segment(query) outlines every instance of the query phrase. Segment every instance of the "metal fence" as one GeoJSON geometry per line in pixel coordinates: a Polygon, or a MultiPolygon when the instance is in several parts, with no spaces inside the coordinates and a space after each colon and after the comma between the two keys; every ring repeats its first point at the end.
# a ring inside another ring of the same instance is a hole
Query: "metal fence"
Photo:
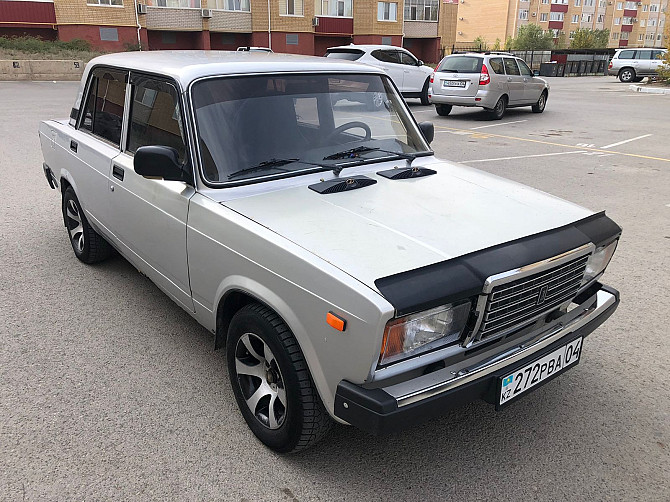
{"type": "Polygon", "coordinates": [[[525,60],[532,70],[537,71],[546,76],[569,76],[602,75],[607,73],[608,62],[615,53],[616,49],[564,49],[533,51],[518,50],[502,51],[495,51],[477,46],[473,47],[453,46],[443,48],[441,57],[455,53],[472,52],[478,53],[493,52],[506,52],[517,56],[525,60]]]}

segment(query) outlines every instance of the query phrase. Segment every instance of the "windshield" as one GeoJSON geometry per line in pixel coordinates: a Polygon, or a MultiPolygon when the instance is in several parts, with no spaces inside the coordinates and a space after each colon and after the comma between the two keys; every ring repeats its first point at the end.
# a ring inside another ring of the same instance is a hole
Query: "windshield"
{"type": "Polygon", "coordinates": [[[441,72],[473,73],[481,73],[483,59],[479,57],[465,56],[451,56],[444,59],[437,69],[436,71],[441,72]]]}
{"type": "Polygon", "coordinates": [[[192,96],[197,126],[201,161],[205,180],[215,183],[236,182],[294,175],[298,171],[328,170],[392,158],[406,158],[408,154],[432,154],[403,102],[386,76],[358,74],[312,74],[307,75],[277,75],[229,77],[202,80],[193,85],[192,96]]]}

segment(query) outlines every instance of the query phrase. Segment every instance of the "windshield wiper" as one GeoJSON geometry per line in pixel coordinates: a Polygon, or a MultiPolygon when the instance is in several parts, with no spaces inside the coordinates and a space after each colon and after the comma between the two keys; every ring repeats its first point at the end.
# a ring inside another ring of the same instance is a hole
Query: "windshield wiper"
{"type": "MultiPolygon", "coordinates": [[[[418,156],[418,153],[409,153],[387,150],[375,147],[360,146],[355,148],[343,151],[324,157],[324,160],[358,159],[362,154],[376,151],[391,154],[397,157],[407,160],[409,166],[411,166],[412,161],[418,156]]],[[[338,176],[344,167],[348,167],[346,164],[335,167],[332,171],[338,176]]]]}
{"type": "Polygon", "coordinates": [[[292,170],[286,169],[282,169],[281,166],[293,163],[299,163],[324,168],[323,164],[319,164],[305,161],[298,158],[279,159],[275,158],[271,158],[256,165],[236,171],[228,175],[228,179],[239,176],[240,175],[257,171],[270,170],[278,170],[284,172],[289,172],[292,170]]]}

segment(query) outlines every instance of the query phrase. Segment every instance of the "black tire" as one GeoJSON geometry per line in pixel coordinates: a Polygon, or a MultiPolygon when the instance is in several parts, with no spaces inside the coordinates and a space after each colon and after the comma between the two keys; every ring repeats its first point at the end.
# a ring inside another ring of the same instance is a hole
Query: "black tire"
{"type": "Polygon", "coordinates": [[[429,90],[429,78],[427,78],[422,89],[421,96],[420,95],[421,103],[422,105],[426,106],[430,105],[429,96],[428,98],[429,90]]]}
{"type": "Polygon", "coordinates": [[[68,187],[63,194],[62,201],[62,208],[64,223],[68,232],[69,239],[76,257],[84,263],[91,264],[105,260],[113,253],[113,248],[105,239],[92,229],[86,218],[76,195],[72,187],[68,187]]]}
{"type": "Polygon", "coordinates": [[[636,73],[634,69],[632,68],[627,68],[629,67],[621,69],[618,75],[619,80],[624,83],[628,83],[632,81],[636,78],[636,73]]]}
{"type": "Polygon", "coordinates": [[[289,329],[278,315],[268,307],[253,302],[239,310],[231,320],[226,344],[228,372],[238,406],[249,427],[258,439],[271,449],[279,453],[297,452],[311,446],[323,438],[332,425],[332,421],[321,401],[298,343],[289,329]],[[261,398],[253,396],[260,392],[261,398]],[[256,371],[264,376],[255,375],[256,371]],[[243,368],[251,372],[244,373],[243,368]],[[247,399],[253,403],[248,405],[247,399]],[[282,396],[286,403],[281,402],[282,396]]]}
{"type": "Polygon", "coordinates": [[[448,116],[450,113],[452,109],[452,105],[439,104],[435,105],[435,106],[437,114],[441,116],[448,116]]]}
{"type": "Polygon", "coordinates": [[[490,118],[494,120],[498,120],[502,119],[505,113],[507,105],[507,96],[501,96],[493,109],[487,110],[490,118]]]}
{"type": "Polygon", "coordinates": [[[532,105],[532,112],[535,113],[541,113],[544,111],[546,104],[547,97],[547,93],[543,92],[540,97],[536,103],[532,105]]]}
{"type": "Polygon", "coordinates": [[[638,76],[633,79],[633,82],[637,83],[643,81],[644,79],[644,77],[640,77],[638,76]]]}

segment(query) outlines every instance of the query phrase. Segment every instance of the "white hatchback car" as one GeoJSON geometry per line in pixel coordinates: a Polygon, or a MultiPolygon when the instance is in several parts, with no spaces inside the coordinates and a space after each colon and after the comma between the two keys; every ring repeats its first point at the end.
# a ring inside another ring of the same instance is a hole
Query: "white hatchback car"
{"type": "Polygon", "coordinates": [[[391,78],[405,98],[420,98],[423,105],[430,105],[428,95],[431,75],[433,71],[431,67],[427,66],[406,49],[400,47],[384,45],[356,45],[352,44],[347,46],[334,47],[327,50],[325,57],[336,59],[343,59],[365,63],[383,69],[391,78]]]}

